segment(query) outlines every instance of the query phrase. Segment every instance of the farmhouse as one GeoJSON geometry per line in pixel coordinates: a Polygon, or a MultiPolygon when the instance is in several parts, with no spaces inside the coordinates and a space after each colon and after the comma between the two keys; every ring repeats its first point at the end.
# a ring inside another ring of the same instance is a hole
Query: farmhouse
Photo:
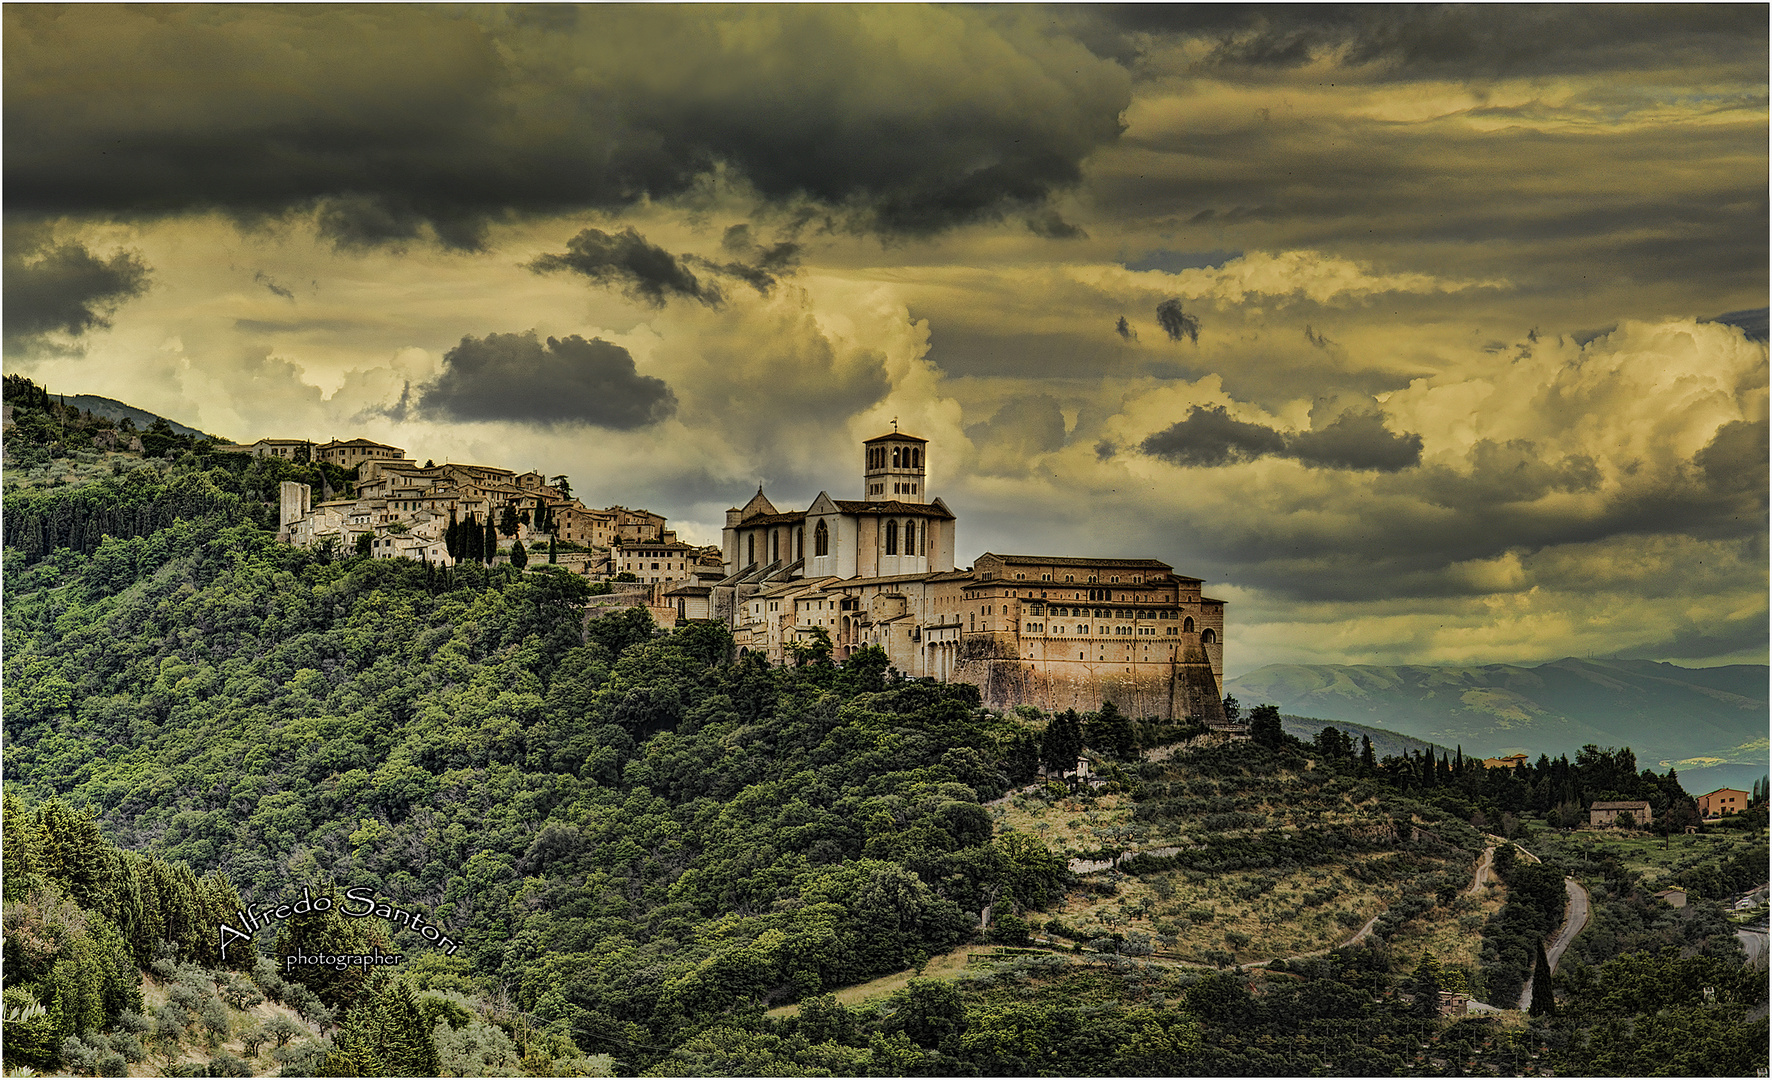
{"type": "Polygon", "coordinates": [[[1646,800],[1628,800],[1626,801],[1597,801],[1590,805],[1590,824],[1596,826],[1616,824],[1620,814],[1629,813],[1636,826],[1643,827],[1652,823],[1653,817],[1650,805],[1646,800]]]}

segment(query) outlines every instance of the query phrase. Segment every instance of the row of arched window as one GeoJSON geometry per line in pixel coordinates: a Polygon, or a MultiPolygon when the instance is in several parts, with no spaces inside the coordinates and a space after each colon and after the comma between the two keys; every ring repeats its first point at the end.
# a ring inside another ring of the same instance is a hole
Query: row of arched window
{"type": "MultiPolygon", "coordinates": [[[[903,522],[903,554],[908,555],[923,555],[926,543],[927,526],[919,530],[916,519],[910,519],[903,522]]],[[[889,519],[884,526],[884,553],[889,556],[900,554],[900,523],[889,519]]]]}
{"type": "MultiPolygon", "coordinates": [[[[901,522],[894,520],[885,521],[883,528],[883,545],[886,556],[902,554],[920,556],[926,554],[928,527],[926,523],[919,529],[916,518],[901,522]]],[[[824,519],[819,519],[814,528],[814,558],[831,555],[830,531],[824,519]]],[[[782,560],[783,529],[775,529],[768,532],[765,540],[767,561],[771,563],[782,560]]],[[[804,527],[794,529],[790,542],[793,548],[792,557],[803,560],[806,556],[804,549],[804,527]]],[[[746,538],[746,564],[755,564],[758,560],[757,543],[758,535],[754,532],[746,538]]]]}
{"type": "Polygon", "coordinates": [[[922,466],[922,452],[920,448],[912,447],[890,447],[890,458],[887,447],[873,447],[868,450],[867,468],[872,469],[888,467],[888,460],[891,468],[916,468],[922,466]]]}

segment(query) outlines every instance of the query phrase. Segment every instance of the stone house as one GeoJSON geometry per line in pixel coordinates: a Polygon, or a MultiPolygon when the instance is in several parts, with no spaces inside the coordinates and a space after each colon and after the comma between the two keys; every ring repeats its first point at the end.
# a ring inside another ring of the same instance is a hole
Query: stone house
{"type": "Polygon", "coordinates": [[[1609,826],[1615,824],[1619,813],[1630,812],[1637,827],[1645,827],[1651,824],[1653,817],[1649,802],[1641,800],[1629,800],[1625,801],[1596,801],[1590,807],[1590,824],[1596,826],[1609,826]]]}

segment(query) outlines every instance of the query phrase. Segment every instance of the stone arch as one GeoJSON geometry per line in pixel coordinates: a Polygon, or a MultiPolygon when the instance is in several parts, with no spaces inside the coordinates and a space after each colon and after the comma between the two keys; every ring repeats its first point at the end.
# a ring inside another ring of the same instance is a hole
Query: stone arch
{"type": "Polygon", "coordinates": [[[814,556],[826,556],[830,555],[829,546],[829,530],[824,520],[820,519],[816,525],[814,535],[814,556]]]}
{"type": "Polygon", "coordinates": [[[1205,628],[1201,634],[1201,640],[1203,645],[1210,645],[1216,642],[1216,634],[1212,628],[1205,628]]]}
{"type": "Polygon", "coordinates": [[[1183,631],[1187,633],[1193,633],[1195,629],[1195,623],[1191,616],[1184,618],[1183,631]]]}

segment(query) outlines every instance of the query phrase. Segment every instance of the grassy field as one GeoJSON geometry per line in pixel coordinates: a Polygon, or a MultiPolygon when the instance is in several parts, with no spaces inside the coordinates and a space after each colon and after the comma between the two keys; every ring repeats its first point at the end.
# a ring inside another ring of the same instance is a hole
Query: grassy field
{"type": "Polygon", "coordinates": [[[1664,838],[1642,831],[1584,829],[1565,834],[1540,834],[1540,843],[1546,847],[1578,852],[1596,861],[1615,856],[1628,869],[1640,874],[1645,884],[1655,888],[1682,870],[1703,862],[1718,862],[1744,850],[1765,851],[1768,839],[1764,830],[1753,833],[1719,830],[1664,838]]]}

